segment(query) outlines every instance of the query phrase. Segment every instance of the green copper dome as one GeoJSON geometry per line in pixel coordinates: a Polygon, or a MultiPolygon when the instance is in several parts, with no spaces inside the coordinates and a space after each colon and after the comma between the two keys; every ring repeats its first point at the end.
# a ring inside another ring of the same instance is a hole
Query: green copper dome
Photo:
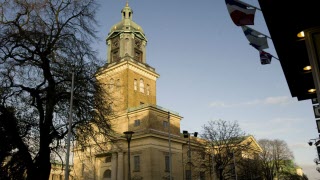
{"type": "Polygon", "coordinates": [[[131,8],[129,6],[127,2],[126,5],[122,10],[121,12],[122,16],[122,20],[118,23],[112,26],[108,35],[108,39],[116,32],[132,32],[141,34],[145,39],[144,32],[141,26],[140,26],[132,20],[132,16],[133,12],[131,8]]]}

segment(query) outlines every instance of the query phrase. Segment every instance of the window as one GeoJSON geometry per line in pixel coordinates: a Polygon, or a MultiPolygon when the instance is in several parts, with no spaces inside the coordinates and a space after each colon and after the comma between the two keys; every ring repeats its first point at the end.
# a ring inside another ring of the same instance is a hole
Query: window
{"type": "Polygon", "coordinates": [[[148,83],[146,89],[147,93],[146,91],[147,95],[150,95],[150,87],[148,83]]]}
{"type": "Polygon", "coordinates": [[[199,175],[199,180],[205,180],[205,172],[203,171],[201,171],[199,175]]]}
{"type": "Polygon", "coordinates": [[[142,57],[141,59],[142,56],[141,54],[142,54],[140,51],[136,50],[135,51],[135,59],[139,62],[141,62],[142,57]]]}
{"type": "Polygon", "coordinates": [[[140,156],[134,156],[134,171],[140,171],[140,156]]]}
{"type": "Polygon", "coordinates": [[[112,62],[116,62],[119,58],[118,59],[119,54],[118,56],[119,53],[118,48],[117,50],[113,50],[112,53],[112,62]]]}
{"type": "Polygon", "coordinates": [[[138,119],[134,121],[134,125],[135,127],[140,126],[140,120],[138,119]]]}
{"type": "Polygon", "coordinates": [[[186,170],[185,172],[186,176],[186,180],[191,180],[191,170],[186,170]]]}
{"type": "Polygon", "coordinates": [[[134,79],[134,91],[138,90],[137,89],[137,79],[134,79]]]}
{"type": "Polygon", "coordinates": [[[111,155],[107,155],[105,159],[105,163],[107,163],[111,162],[112,155],[111,157],[111,155]]]}
{"type": "Polygon", "coordinates": [[[169,156],[165,156],[165,171],[168,172],[170,171],[170,157],[169,156]]]}
{"type": "Polygon", "coordinates": [[[140,92],[144,93],[144,83],[143,79],[140,79],[140,92]]]}
{"type": "Polygon", "coordinates": [[[111,178],[111,170],[107,169],[108,170],[104,171],[103,176],[103,178],[111,178]]]}
{"type": "Polygon", "coordinates": [[[169,125],[168,121],[163,121],[163,127],[165,128],[169,127],[169,125]]]}

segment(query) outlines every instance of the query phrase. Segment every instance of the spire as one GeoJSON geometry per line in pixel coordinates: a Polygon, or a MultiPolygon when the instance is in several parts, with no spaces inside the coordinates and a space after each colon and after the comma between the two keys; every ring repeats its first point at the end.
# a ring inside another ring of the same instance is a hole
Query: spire
{"type": "Polygon", "coordinates": [[[124,8],[123,8],[121,12],[122,14],[122,19],[128,19],[132,20],[132,16],[133,12],[131,8],[129,7],[128,0],[126,2],[126,4],[124,8]]]}

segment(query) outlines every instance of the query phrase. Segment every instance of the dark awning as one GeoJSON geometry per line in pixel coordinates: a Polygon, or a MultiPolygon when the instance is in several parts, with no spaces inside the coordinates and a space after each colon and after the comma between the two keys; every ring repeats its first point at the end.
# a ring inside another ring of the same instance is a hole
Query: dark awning
{"type": "Polygon", "coordinates": [[[311,0],[298,2],[294,1],[274,0],[258,0],[268,28],[282,67],[286,79],[291,93],[292,97],[296,97],[301,100],[316,98],[316,94],[307,92],[309,89],[313,89],[315,88],[311,71],[304,71],[303,67],[310,65],[306,45],[303,38],[298,38],[297,34],[302,31],[311,28],[320,26],[320,2],[311,0]]]}

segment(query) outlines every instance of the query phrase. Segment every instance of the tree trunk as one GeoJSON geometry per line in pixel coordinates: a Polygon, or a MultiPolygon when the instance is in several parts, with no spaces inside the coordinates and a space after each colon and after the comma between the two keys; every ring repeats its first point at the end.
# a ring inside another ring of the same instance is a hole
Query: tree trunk
{"type": "Polygon", "coordinates": [[[223,170],[219,170],[219,179],[222,180],[223,180],[223,170]]]}
{"type": "Polygon", "coordinates": [[[41,180],[45,180],[49,179],[51,167],[50,158],[50,151],[48,147],[46,147],[46,148],[42,153],[42,158],[40,158],[41,160],[39,164],[39,172],[41,172],[40,174],[40,178],[41,180]]]}

